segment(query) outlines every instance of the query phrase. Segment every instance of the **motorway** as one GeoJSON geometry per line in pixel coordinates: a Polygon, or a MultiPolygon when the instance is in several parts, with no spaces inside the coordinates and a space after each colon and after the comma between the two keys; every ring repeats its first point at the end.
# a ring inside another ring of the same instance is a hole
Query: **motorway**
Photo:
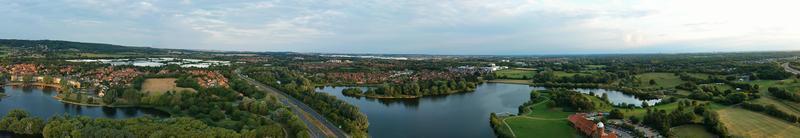
{"type": "Polygon", "coordinates": [[[796,75],[800,75],[800,71],[797,71],[799,70],[792,68],[793,67],[789,66],[789,63],[783,63],[782,65],[785,71],[792,73],[796,75]]]}
{"type": "Polygon", "coordinates": [[[279,101],[291,108],[294,114],[298,116],[304,123],[308,127],[311,137],[316,138],[325,138],[329,137],[344,138],[350,137],[347,134],[335,125],[327,120],[326,118],[318,113],[310,107],[302,102],[294,98],[279,90],[269,86],[263,84],[245,75],[241,74],[240,69],[236,69],[235,73],[252,85],[256,86],[257,89],[271,93],[276,94],[280,100],[279,101]]]}

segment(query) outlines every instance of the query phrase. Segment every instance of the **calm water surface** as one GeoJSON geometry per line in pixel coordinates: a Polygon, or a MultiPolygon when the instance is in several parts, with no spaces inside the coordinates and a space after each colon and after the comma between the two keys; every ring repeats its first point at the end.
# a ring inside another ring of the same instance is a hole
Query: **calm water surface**
{"type": "MultiPolygon", "coordinates": [[[[324,87],[316,91],[327,93],[359,107],[361,111],[367,115],[370,123],[369,134],[373,137],[383,138],[388,137],[421,137],[430,138],[457,137],[462,138],[485,137],[495,137],[488,120],[490,112],[517,114],[518,106],[529,100],[529,91],[534,90],[545,90],[541,87],[531,87],[527,85],[494,83],[486,83],[478,86],[474,92],[462,93],[444,96],[423,97],[418,99],[383,100],[345,96],[340,92],[347,87],[324,87]]],[[[641,104],[641,101],[631,96],[615,91],[607,91],[600,89],[575,89],[583,93],[594,92],[597,96],[607,92],[612,103],[620,103],[641,104]]]]}
{"type": "Polygon", "coordinates": [[[0,99],[0,115],[4,116],[10,111],[14,109],[21,109],[27,111],[32,115],[46,119],[56,115],[60,115],[64,114],[88,116],[94,118],[109,118],[120,119],[138,117],[148,115],[159,117],[167,117],[170,115],[155,109],[130,107],[120,108],[84,106],[65,103],[58,101],[52,97],[57,94],[55,89],[43,87],[23,87],[5,86],[3,88],[7,96],[0,99]]]}

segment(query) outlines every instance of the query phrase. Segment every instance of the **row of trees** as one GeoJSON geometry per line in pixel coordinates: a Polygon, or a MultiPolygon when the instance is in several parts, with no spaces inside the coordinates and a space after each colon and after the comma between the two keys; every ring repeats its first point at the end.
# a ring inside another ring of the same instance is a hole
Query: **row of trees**
{"type": "Polygon", "coordinates": [[[783,119],[792,123],[796,123],[800,122],[800,117],[791,114],[780,110],[774,105],[765,105],[757,104],[749,102],[746,102],[742,104],[743,109],[744,108],[753,111],[765,113],[765,114],[778,118],[783,119]]]}
{"type": "Polygon", "coordinates": [[[414,96],[419,96],[440,95],[453,93],[460,92],[464,92],[473,91],[477,86],[477,82],[467,82],[464,78],[457,81],[453,80],[448,80],[432,81],[434,80],[415,82],[417,81],[400,84],[383,84],[376,87],[371,87],[365,91],[361,91],[361,89],[348,89],[348,91],[343,93],[354,96],[381,97],[386,98],[391,97],[414,96]]]}
{"type": "Polygon", "coordinates": [[[350,135],[358,137],[366,137],[367,133],[366,133],[369,123],[366,116],[356,107],[338,99],[334,96],[328,95],[329,94],[315,92],[315,84],[300,73],[284,68],[249,68],[244,71],[248,74],[248,76],[260,82],[271,86],[281,90],[308,105],[334,123],[341,126],[343,130],[347,131],[350,135]]]}
{"type": "Polygon", "coordinates": [[[768,87],[768,92],[774,97],[780,98],[782,99],[791,101],[796,102],[800,102],[800,95],[797,94],[792,92],[787,91],[784,89],[782,89],[774,87],[770,87],[769,89],[768,87]]]}
{"type": "Polygon", "coordinates": [[[608,83],[618,78],[617,74],[607,73],[599,73],[584,75],[586,74],[577,74],[570,76],[556,76],[553,71],[543,71],[535,74],[533,78],[533,82],[538,83],[554,82],[557,83],[608,83]]]}

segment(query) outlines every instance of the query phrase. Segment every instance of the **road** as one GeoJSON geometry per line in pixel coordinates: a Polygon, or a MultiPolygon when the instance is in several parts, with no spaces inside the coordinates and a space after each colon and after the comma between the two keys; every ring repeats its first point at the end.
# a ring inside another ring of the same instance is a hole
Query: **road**
{"type": "Polygon", "coordinates": [[[240,69],[236,69],[235,73],[252,85],[256,86],[257,89],[278,95],[279,101],[288,106],[292,109],[293,113],[295,114],[308,126],[311,136],[315,138],[323,138],[330,137],[345,138],[349,137],[345,132],[329,121],[323,116],[304,103],[290,96],[284,92],[274,88],[261,83],[245,75],[241,74],[240,69]]]}
{"type": "Polygon", "coordinates": [[[783,63],[782,65],[785,70],[786,71],[792,73],[796,75],[800,75],[800,71],[797,71],[799,70],[792,68],[793,67],[789,66],[789,63],[783,63]]]}

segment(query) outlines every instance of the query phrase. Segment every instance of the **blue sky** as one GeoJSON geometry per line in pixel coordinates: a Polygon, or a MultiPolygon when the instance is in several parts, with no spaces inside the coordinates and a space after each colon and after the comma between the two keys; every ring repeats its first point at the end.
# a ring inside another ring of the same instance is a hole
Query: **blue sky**
{"type": "Polygon", "coordinates": [[[140,1],[119,0],[0,0],[0,38],[29,39],[51,39],[166,48],[251,51],[284,51],[307,52],[427,54],[476,54],[491,55],[628,53],[660,53],[788,50],[800,50],[800,18],[796,17],[800,10],[800,2],[789,0],[768,0],[756,1],[734,0],[643,0],[639,1],[611,0],[564,1],[556,0],[331,0],[285,0],[263,1],[239,0],[147,0],[140,1]]]}

